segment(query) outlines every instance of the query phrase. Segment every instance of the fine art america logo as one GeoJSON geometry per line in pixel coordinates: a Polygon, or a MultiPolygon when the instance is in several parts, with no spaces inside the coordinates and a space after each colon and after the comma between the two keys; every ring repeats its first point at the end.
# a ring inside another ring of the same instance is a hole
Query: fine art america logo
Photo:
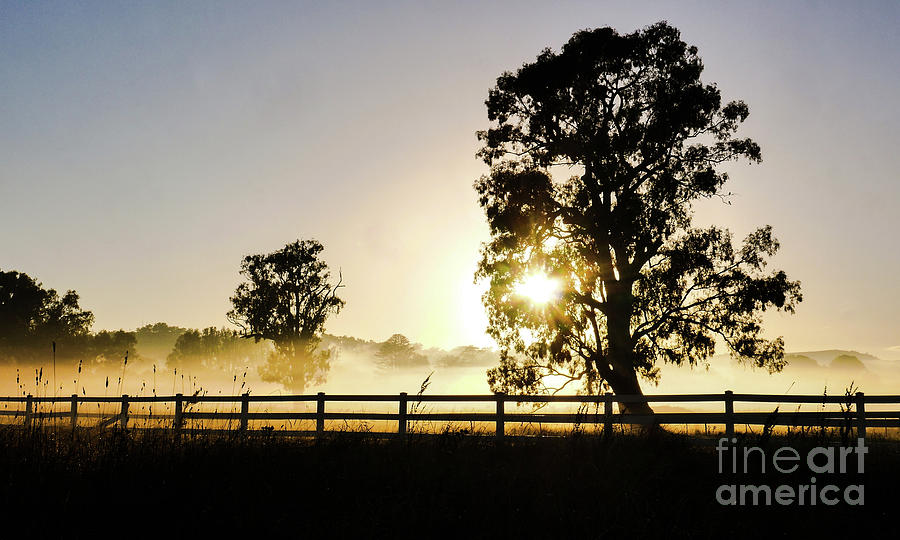
{"type": "Polygon", "coordinates": [[[868,451],[863,438],[859,438],[855,447],[814,447],[803,456],[796,449],[787,446],[779,448],[769,455],[760,447],[738,447],[733,437],[730,445],[727,438],[721,438],[716,446],[719,474],[729,474],[734,475],[747,474],[759,467],[759,472],[767,476],[776,473],[787,475],[797,473],[804,464],[809,473],[808,479],[799,484],[786,483],[768,484],[723,484],[716,489],[716,501],[723,505],[773,505],[813,505],[822,504],[831,506],[843,503],[849,505],[864,505],[864,484],[818,483],[815,475],[829,475],[828,479],[839,478],[843,475],[864,473],[865,456],[868,451]]]}

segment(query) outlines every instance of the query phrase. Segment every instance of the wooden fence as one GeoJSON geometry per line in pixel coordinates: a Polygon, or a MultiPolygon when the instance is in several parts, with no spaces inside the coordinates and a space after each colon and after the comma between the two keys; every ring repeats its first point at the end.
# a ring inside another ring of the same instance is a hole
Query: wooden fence
{"type": "Polygon", "coordinates": [[[856,431],[857,436],[865,437],[867,427],[900,428],[900,411],[866,410],[867,405],[900,405],[900,395],[866,395],[862,392],[845,396],[736,394],[727,390],[722,394],[619,395],[609,394],[590,396],[555,395],[410,395],[403,393],[391,395],[266,395],[214,396],[148,396],[90,397],[74,395],[67,397],[42,397],[38,396],[0,397],[0,404],[16,404],[16,410],[0,409],[0,416],[11,417],[28,428],[47,419],[67,419],[72,428],[77,427],[79,418],[97,418],[99,427],[114,425],[126,428],[130,419],[155,419],[170,422],[172,430],[181,431],[188,420],[236,421],[236,430],[248,430],[251,420],[315,420],[315,434],[325,433],[326,420],[361,421],[389,421],[397,423],[396,434],[407,434],[410,421],[467,422],[494,423],[496,437],[503,438],[507,423],[602,425],[604,433],[610,433],[615,425],[702,425],[723,425],[727,438],[734,435],[736,425],[796,426],[841,428],[856,431]],[[614,411],[615,403],[721,403],[722,412],[661,412],[650,415],[621,414],[614,411]],[[807,411],[735,412],[735,402],[767,404],[801,404],[840,405],[840,411],[807,411]],[[410,408],[410,403],[495,403],[495,412],[420,412],[418,406],[410,408]],[[506,403],[569,403],[582,405],[577,413],[507,412],[506,403]],[[326,403],[356,402],[397,403],[396,413],[327,411],[326,403]],[[269,412],[251,411],[251,406],[274,402],[315,404],[315,412],[269,412]],[[138,413],[130,410],[132,404],[157,403],[173,404],[173,414],[138,413]],[[231,412],[205,412],[188,410],[191,405],[204,403],[228,403],[233,406],[231,412]],[[113,414],[79,410],[79,406],[88,403],[118,403],[113,414]],[[40,404],[50,404],[50,411],[40,411],[40,404]],[[67,404],[68,410],[53,410],[58,406],[67,404]],[[583,411],[593,405],[596,412],[583,411]]]}

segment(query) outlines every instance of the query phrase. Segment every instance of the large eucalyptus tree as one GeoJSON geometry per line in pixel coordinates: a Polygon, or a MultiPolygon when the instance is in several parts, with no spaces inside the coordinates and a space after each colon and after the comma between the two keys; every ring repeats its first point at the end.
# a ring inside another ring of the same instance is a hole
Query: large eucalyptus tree
{"type": "MultiPolygon", "coordinates": [[[[486,102],[491,128],[478,134],[483,146],[478,154],[491,168],[475,185],[490,227],[491,239],[483,248],[476,279],[487,279],[490,286],[483,299],[489,315],[489,332],[503,348],[501,364],[487,373],[493,389],[511,392],[534,392],[581,380],[585,391],[598,392],[606,383],[618,394],[641,394],[639,377],[657,380],[659,363],[698,364],[713,354],[717,338],[737,357],[775,372],[783,367],[783,339],[766,340],[761,333],[761,313],[770,308],[791,312],[801,299],[799,282],[789,280],[783,271],[765,273],[766,261],[779,247],[770,227],[759,228],[736,247],[728,230],[716,227],[699,228],[692,225],[692,204],[699,199],[728,196],[723,187],[728,177],[720,165],[733,160],[761,161],[759,145],[735,134],[749,112],[742,101],[723,102],[719,88],[701,81],[703,66],[696,48],[681,41],[679,31],[663,21],[630,34],[620,34],[610,27],[576,32],[558,53],[546,48],[534,61],[499,77],[486,102]],[[523,294],[522,284],[541,276],[559,290],[543,304],[523,294]]],[[[649,412],[646,403],[622,404],[627,412],[649,412]]]]}

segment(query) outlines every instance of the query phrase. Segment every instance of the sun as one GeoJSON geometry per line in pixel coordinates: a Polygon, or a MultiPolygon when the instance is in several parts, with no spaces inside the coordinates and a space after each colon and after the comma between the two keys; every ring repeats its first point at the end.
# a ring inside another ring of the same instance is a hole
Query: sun
{"type": "Polygon", "coordinates": [[[551,278],[544,274],[536,273],[528,276],[520,283],[516,286],[515,290],[516,294],[526,297],[535,304],[542,305],[559,298],[561,286],[558,280],[551,278]]]}

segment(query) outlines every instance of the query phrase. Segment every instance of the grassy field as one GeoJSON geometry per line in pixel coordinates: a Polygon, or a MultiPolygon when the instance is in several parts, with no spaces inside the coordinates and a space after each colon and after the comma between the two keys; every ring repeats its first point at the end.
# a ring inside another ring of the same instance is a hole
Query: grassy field
{"type": "MultiPolygon", "coordinates": [[[[670,434],[613,436],[609,439],[577,435],[558,438],[511,438],[499,445],[490,437],[476,437],[453,433],[410,437],[404,441],[337,434],[322,440],[284,438],[270,433],[222,435],[185,435],[178,441],[168,431],[97,431],[32,430],[6,426],[0,429],[0,471],[3,481],[0,499],[5,527],[14,522],[26,525],[32,536],[54,538],[130,537],[151,535],[202,538],[210,536],[368,537],[561,538],[707,538],[806,537],[866,534],[892,538],[900,529],[897,519],[897,482],[900,477],[900,448],[896,441],[872,439],[863,475],[843,475],[834,482],[865,484],[865,505],[723,507],[715,501],[715,488],[724,483],[809,483],[809,472],[785,475],[742,474],[739,478],[718,473],[718,458],[712,441],[670,434]]],[[[770,450],[787,445],[801,450],[827,444],[813,435],[743,441],[770,450]]],[[[818,476],[819,486],[829,478],[818,476]]]]}

